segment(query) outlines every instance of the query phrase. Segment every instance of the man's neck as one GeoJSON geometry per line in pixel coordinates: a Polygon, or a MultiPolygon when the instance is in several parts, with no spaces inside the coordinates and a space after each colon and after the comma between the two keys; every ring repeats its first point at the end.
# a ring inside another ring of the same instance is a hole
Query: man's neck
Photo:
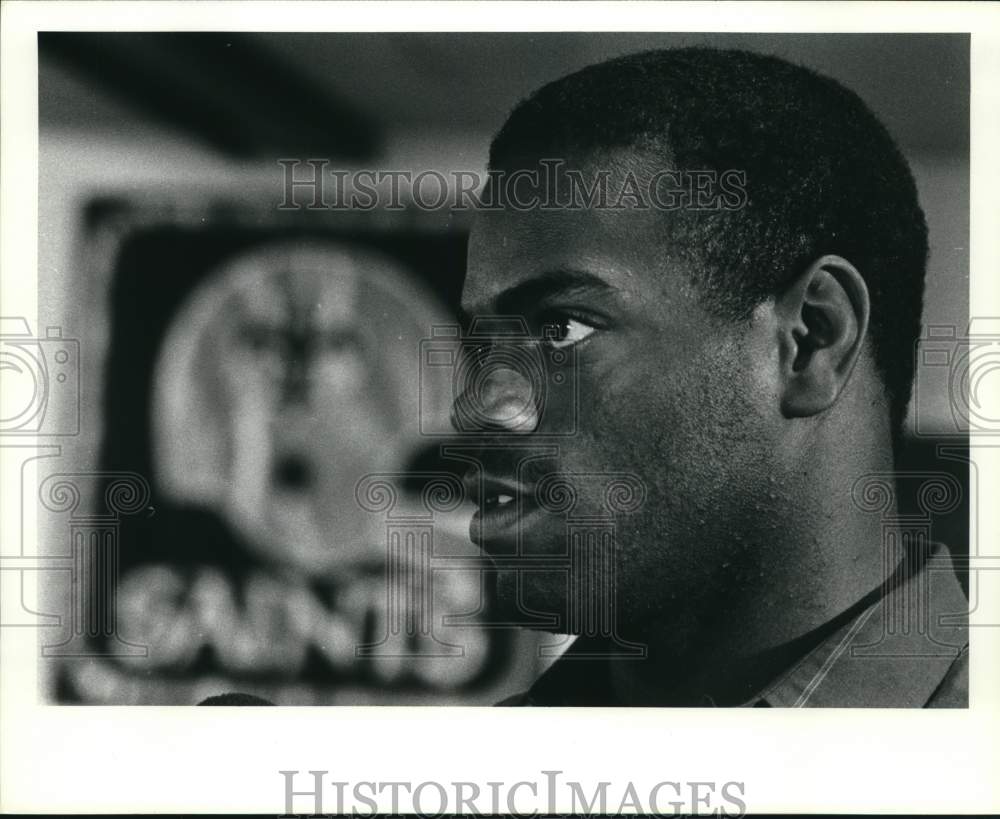
{"type": "Polygon", "coordinates": [[[790,641],[750,654],[736,654],[726,659],[707,653],[703,656],[671,657],[661,653],[657,646],[650,646],[647,659],[638,663],[609,660],[608,678],[613,700],[618,703],[639,706],[679,707],[736,706],[748,703],[769,684],[849,621],[878,599],[879,591],[877,587],[828,621],[790,641]]]}
{"type": "MultiPolygon", "coordinates": [[[[831,476],[830,480],[848,491],[812,482],[811,497],[802,501],[811,514],[788,515],[770,530],[771,541],[761,541],[752,567],[754,579],[722,587],[693,623],[679,624],[671,614],[665,614],[663,622],[651,622],[634,635],[648,646],[647,660],[610,664],[610,681],[617,699],[631,704],[688,706],[735,705],[746,701],[828,636],[856,612],[875,600],[886,578],[882,550],[891,513],[878,517],[854,507],[849,491],[855,482],[846,476],[831,476]],[[689,638],[679,640],[677,634],[686,632],[689,638]],[[776,539],[774,531],[785,533],[776,539]]],[[[854,468],[853,476],[884,470],[854,468]]]]}

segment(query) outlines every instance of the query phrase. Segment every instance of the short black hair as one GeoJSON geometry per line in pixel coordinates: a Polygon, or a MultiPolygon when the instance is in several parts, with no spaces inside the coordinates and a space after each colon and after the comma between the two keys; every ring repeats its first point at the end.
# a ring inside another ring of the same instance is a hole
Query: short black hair
{"type": "Polygon", "coordinates": [[[490,170],[508,170],[544,158],[584,159],[614,149],[640,149],[661,153],[665,166],[683,170],[746,171],[746,205],[740,209],[707,213],[675,212],[670,228],[675,244],[697,270],[696,289],[714,314],[734,320],[747,319],[755,306],[793,280],[821,255],[838,254],[856,266],[868,286],[871,303],[869,333],[875,364],[887,391],[894,439],[898,442],[912,388],[915,344],[920,332],[928,244],[926,224],[909,166],[886,128],[856,94],[830,78],[778,58],[744,51],[693,47],[649,51],[598,63],[544,86],[518,105],[490,145],[490,170]]]}

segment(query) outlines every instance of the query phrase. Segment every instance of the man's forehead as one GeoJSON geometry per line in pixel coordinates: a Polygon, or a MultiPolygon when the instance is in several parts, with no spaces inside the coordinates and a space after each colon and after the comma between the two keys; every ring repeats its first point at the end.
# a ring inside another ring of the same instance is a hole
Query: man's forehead
{"type": "MultiPolygon", "coordinates": [[[[495,312],[497,299],[508,290],[521,287],[539,278],[557,274],[581,272],[596,285],[598,280],[611,290],[641,292],[653,287],[660,289],[666,284],[663,249],[658,237],[662,232],[662,214],[646,211],[578,208],[574,209],[535,209],[523,211],[500,210],[477,213],[470,234],[467,271],[461,300],[463,311],[470,314],[495,312]]],[[[573,285],[573,276],[562,276],[566,284],[573,285]]]]}
{"type": "Polygon", "coordinates": [[[659,239],[664,236],[665,222],[671,215],[649,207],[648,191],[657,175],[673,170],[672,158],[661,146],[637,144],[628,146],[591,150],[579,155],[526,162],[524,168],[497,172],[500,176],[491,179],[490,200],[503,202],[503,207],[482,210],[475,215],[470,241],[469,264],[462,302],[464,308],[489,300],[490,293],[518,283],[540,269],[590,269],[595,262],[611,276],[621,264],[644,268],[661,249],[659,239]],[[513,208],[506,196],[525,192],[515,181],[519,173],[536,173],[537,187],[528,186],[528,193],[538,193],[545,204],[541,207],[513,208]],[[645,206],[635,207],[639,201],[629,193],[646,189],[645,206]]]}
{"type": "Polygon", "coordinates": [[[465,311],[491,311],[500,295],[552,271],[575,270],[590,266],[585,242],[587,214],[572,214],[564,212],[525,212],[495,211],[476,215],[470,235],[467,272],[462,294],[462,306],[465,311]]]}

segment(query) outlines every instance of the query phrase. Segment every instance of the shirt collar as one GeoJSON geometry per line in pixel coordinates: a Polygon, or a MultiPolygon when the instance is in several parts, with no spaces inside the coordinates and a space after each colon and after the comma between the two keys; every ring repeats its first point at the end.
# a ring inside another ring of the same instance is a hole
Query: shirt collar
{"type": "Polygon", "coordinates": [[[901,572],[899,581],[890,583],[883,596],[841,627],[745,705],[781,707],[921,707],[926,704],[968,641],[968,603],[946,549],[934,544],[928,557],[913,571],[901,572]]]}
{"type": "MultiPolygon", "coordinates": [[[[946,548],[934,543],[925,559],[902,563],[880,597],[849,620],[743,705],[769,707],[921,707],[927,702],[968,640],[968,604],[946,548]]],[[[538,679],[524,697],[524,704],[554,706],[617,705],[608,675],[607,642],[602,638],[581,637],[538,679]]],[[[615,662],[633,660],[616,656],[615,662]]]]}

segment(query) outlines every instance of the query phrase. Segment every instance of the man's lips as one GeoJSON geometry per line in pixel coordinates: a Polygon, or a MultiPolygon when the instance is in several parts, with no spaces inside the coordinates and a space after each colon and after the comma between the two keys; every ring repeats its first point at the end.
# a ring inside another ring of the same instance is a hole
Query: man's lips
{"type": "Polygon", "coordinates": [[[520,482],[488,476],[479,479],[468,475],[465,480],[465,487],[478,507],[470,522],[470,540],[484,547],[493,542],[513,542],[518,532],[523,532],[526,520],[532,513],[540,511],[534,497],[534,488],[520,482]]]}

